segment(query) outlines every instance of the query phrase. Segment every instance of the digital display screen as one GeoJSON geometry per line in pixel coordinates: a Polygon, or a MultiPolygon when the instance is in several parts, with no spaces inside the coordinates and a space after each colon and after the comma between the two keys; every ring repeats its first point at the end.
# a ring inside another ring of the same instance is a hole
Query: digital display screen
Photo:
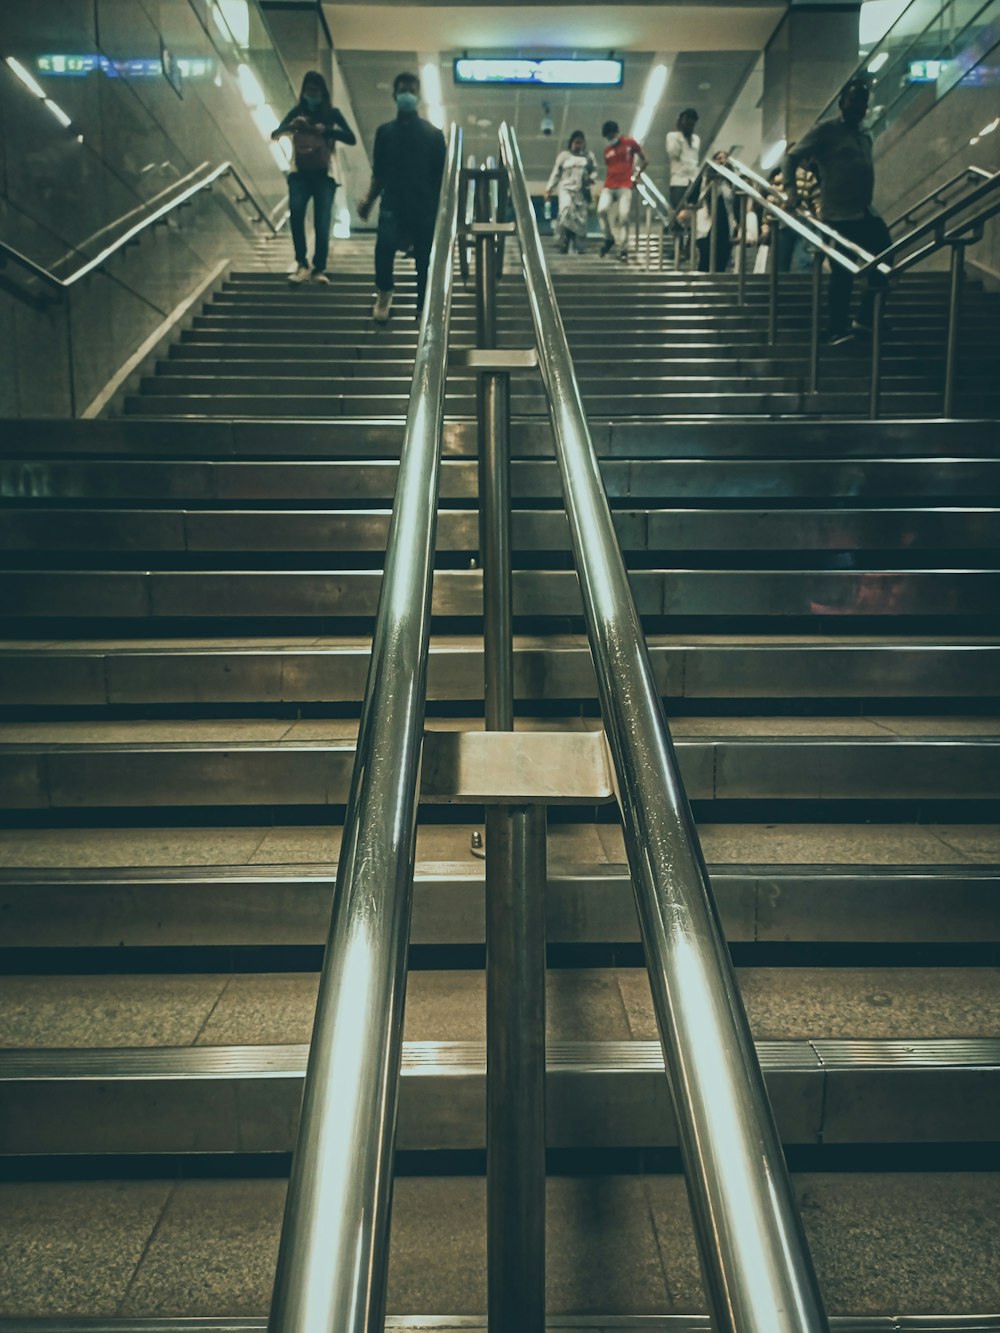
{"type": "Polygon", "coordinates": [[[621,86],[623,79],[623,61],[615,59],[503,58],[465,57],[454,60],[454,78],[456,84],[536,85],[545,87],[602,86],[621,86]]]}

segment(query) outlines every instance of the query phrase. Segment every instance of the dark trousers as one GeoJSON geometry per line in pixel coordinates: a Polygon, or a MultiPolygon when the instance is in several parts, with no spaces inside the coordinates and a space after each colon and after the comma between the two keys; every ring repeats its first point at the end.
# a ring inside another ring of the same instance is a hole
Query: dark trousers
{"type": "Polygon", "coordinates": [[[396,252],[412,245],[417,279],[417,314],[421,311],[425,294],[428,268],[436,218],[434,213],[397,214],[383,203],[380,208],[375,251],[375,282],[378,290],[388,292],[394,289],[394,261],[396,252]]]}
{"type": "MultiPolygon", "coordinates": [[[[723,273],[727,271],[731,253],[731,224],[727,210],[723,201],[720,197],[717,201],[713,230],[716,234],[716,273],[723,273]]],[[[697,240],[698,258],[698,272],[708,273],[710,269],[712,237],[710,234],[697,240]]]]}
{"type": "Polygon", "coordinates": [[[290,215],[290,224],[296,261],[300,266],[307,267],[306,212],[310,199],[314,200],[314,218],[315,240],[312,268],[314,272],[321,273],[326,270],[329,248],[329,238],[336,182],[325,173],[317,171],[289,173],[288,180],[290,215]]]}
{"type": "MultiPolygon", "coordinates": [[[[829,225],[846,238],[861,246],[873,254],[879,254],[892,243],[888,228],[882,218],[875,215],[869,215],[861,219],[845,221],[829,220],[829,225]]],[[[833,333],[848,331],[850,324],[850,308],[853,283],[853,275],[839,265],[833,264],[828,291],[828,305],[829,325],[833,333]]],[[[885,276],[875,272],[869,277],[858,314],[858,323],[871,328],[876,289],[887,286],[885,276]]]]}

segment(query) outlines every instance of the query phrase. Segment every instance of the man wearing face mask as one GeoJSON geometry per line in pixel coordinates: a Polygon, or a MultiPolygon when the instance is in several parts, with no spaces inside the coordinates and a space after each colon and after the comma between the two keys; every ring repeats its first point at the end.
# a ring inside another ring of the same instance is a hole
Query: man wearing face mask
{"type": "Polygon", "coordinates": [[[446,155],[445,141],[441,131],[418,115],[420,81],[414,74],[401,73],[394,79],[393,94],[397,109],[396,119],[378,127],[373,148],[373,174],[367,196],[358,204],[358,215],[366,221],[377,198],[381,198],[375,253],[375,297],[371,313],[376,322],[386,323],[390,316],[394,284],[393,266],[396,251],[412,243],[417,284],[415,317],[420,319],[446,155]]]}
{"type": "Polygon", "coordinates": [[[328,285],[326,270],[333,205],[337,183],[332,177],[333,155],[337,141],[352,147],[357,141],[338,108],[332,105],[329,91],[322,74],[310,70],[304,77],[299,100],[270,136],[275,140],[285,135],[291,136],[294,158],[294,170],[288,175],[290,226],[295,253],[296,267],[288,281],[298,285],[309,278],[305,221],[309,200],[313,199],[315,239],[311,276],[313,281],[328,285]]]}
{"type": "Polygon", "coordinates": [[[621,135],[617,122],[609,120],[602,125],[602,136],[606,142],[604,153],[607,173],[604,187],[601,192],[597,211],[605,236],[600,252],[601,257],[605,256],[617,246],[617,257],[624,263],[628,257],[628,225],[631,211],[633,178],[637,170],[644,170],[648,164],[642,148],[635,139],[621,135]]]}

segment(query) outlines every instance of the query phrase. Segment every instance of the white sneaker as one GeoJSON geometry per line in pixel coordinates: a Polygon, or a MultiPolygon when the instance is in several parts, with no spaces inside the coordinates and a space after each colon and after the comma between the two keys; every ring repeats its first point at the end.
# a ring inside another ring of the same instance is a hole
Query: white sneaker
{"type": "Polygon", "coordinates": [[[372,309],[372,317],[376,322],[385,323],[389,321],[393,294],[391,291],[377,291],[372,309]]]}
{"type": "Polygon", "coordinates": [[[294,271],[288,275],[288,281],[293,284],[300,284],[305,281],[310,277],[310,269],[304,265],[298,265],[294,271]]]}
{"type": "Polygon", "coordinates": [[[330,281],[329,278],[325,272],[313,272],[310,279],[315,283],[322,285],[330,285],[330,281]]]}

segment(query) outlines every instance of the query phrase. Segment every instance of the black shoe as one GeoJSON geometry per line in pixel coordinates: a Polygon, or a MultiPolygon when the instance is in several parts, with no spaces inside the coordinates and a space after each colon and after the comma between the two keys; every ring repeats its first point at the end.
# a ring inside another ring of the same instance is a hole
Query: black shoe
{"type": "Polygon", "coordinates": [[[615,243],[613,238],[607,238],[603,241],[599,253],[600,258],[606,257],[614,247],[615,243]]]}

